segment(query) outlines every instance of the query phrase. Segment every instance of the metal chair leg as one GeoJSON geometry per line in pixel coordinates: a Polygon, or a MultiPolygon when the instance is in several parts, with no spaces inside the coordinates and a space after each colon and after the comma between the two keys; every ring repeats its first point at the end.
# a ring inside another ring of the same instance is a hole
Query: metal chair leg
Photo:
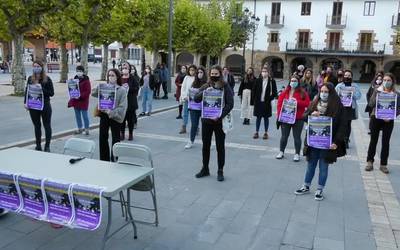
{"type": "Polygon", "coordinates": [[[126,211],[125,205],[127,204],[125,204],[125,200],[124,196],[123,191],[120,191],[119,194],[120,198],[121,208],[122,217],[125,217],[126,213],[124,210],[124,207],[126,211]]]}

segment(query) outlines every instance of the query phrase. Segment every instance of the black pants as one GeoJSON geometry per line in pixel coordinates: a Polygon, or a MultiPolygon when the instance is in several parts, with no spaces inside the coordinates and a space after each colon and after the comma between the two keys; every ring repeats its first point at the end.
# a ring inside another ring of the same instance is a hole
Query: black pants
{"type": "Polygon", "coordinates": [[[100,117],[99,139],[100,155],[100,160],[107,161],[114,161],[114,160],[112,149],[110,154],[110,149],[108,140],[109,136],[109,130],[111,127],[112,141],[112,147],[115,143],[120,142],[120,136],[121,124],[114,120],[109,118],[107,114],[101,112],[100,117]],[[111,154],[111,158],[110,157],[111,154]]]}
{"type": "Polygon", "coordinates": [[[348,120],[347,123],[345,135],[345,140],[348,142],[350,138],[351,132],[351,126],[352,120],[348,120]]]}
{"type": "Polygon", "coordinates": [[[218,171],[222,171],[225,163],[225,134],[223,131],[222,127],[222,123],[218,124],[211,124],[203,122],[202,123],[202,138],[203,146],[202,148],[203,166],[206,169],[210,168],[209,167],[210,150],[212,138],[213,131],[215,134],[216,146],[217,150],[218,160],[218,171]]]}
{"type": "Polygon", "coordinates": [[[391,135],[394,127],[394,121],[385,122],[384,120],[378,119],[377,120],[374,116],[372,117],[371,118],[371,127],[370,144],[369,144],[367,160],[368,161],[374,162],[374,157],[376,153],[376,147],[378,142],[380,130],[382,130],[382,144],[380,157],[381,159],[381,165],[387,165],[388,158],[389,154],[390,142],[391,135]]]}
{"type": "Polygon", "coordinates": [[[45,132],[45,147],[49,147],[50,145],[52,134],[51,122],[52,110],[50,103],[46,103],[42,111],[30,109],[29,111],[32,122],[34,126],[36,145],[37,148],[41,148],[41,138],[42,134],[41,127],[41,119],[42,121],[45,132]]]}
{"type": "Polygon", "coordinates": [[[164,96],[167,96],[168,95],[167,82],[168,81],[163,81],[162,83],[163,93],[164,91],[164,96]]]}
{"type": "Polygon", "coordinates": [[[282,123],[281,126],[281,132],[280,147],[280,151],[283,152],[285,151],[290,133],[290,130],[293,129],[293,135],[295,148],[295,152],[296,154],[300,154],[301,148],[301,134],[303,129],[304,123],[304,121],[300,120],[295,120],[297,121],[293,124],[282,123]]]}
{"type": "Polygon", "coordinates": [[[160,94],[161,82],[157,82],[156,85],[155,89],[153,93],[153,97],[159,97],[160,94]]]}
{"type": "Polygon", "coordinates": [[[135,124],[137,123],[137,119],[136,110],[127,110],[124,121],[123,122],[121,125],[121,133],[125,133],[126,123],[128,124],[128,130],[131,135],[133,133],[134,125],[135,124]]]}

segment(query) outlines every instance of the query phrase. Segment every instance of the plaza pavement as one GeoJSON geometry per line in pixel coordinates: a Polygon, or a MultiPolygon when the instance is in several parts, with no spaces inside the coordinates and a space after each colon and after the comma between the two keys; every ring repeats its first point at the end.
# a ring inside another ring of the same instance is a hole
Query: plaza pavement
{"type": "MultiPolygon", "coordinates": [[[[133,240],[132,228],[127,228],[113,237],[107,245],[107,249],[175,249],[202,250],[213,249],[292,250],[296,249],[331,250],[342,250],[397,249],[400,235],[400,208],[398,203],[400,192],[400,169],[399,142],[394,139],[399,136],[399,125],[397,121],[392,139],[389,163],[390,175],[386,176],[376,170],[371,173],[364,172],[365,152],[369,142],[367,132],[368,121],[362,118],[365,101],[364,96],[360,106],[361,119],[353,123],[352,138],[348,155],[329,168],[329,177],[325,192],[325,201],[315,202],[313,195],[295,196],[292,192],[302,184],[306,165],[304,158],[298,163],[293,162],[293,141],[290,137],[285,159],[279,161],[274,158],[278,150],[280,132],[275,129],[275,116],[270,119],[270,140],[252,139],[255,127],[253,119],[250,126],[243,126],[240,119],[239,98],[235,98],[234,129],[226,136],[226,153],[225,182],[216,182],[216,148],[212,147],[210,166],[211,176],[197,180],[193,175],[201,168],[201,138],[197,137],[195,145],[191,150],[184,150],[188,135],[178,135],[181,120],[175,120],[176,109],[153,115],[139,120],[133,143],[148,145],[153,152],[160,219],[159,227],[138,224],[138,240],[133,240]]],[[[26,217],[10,214],[0,219],[0,249],[99,249],[105,223],[95,232],[65,229],[55,230],[45,223],[33,221],[26,217]]],[[[141,204],[150,204],[150,196],[146,193],[135,193],[132,198],[141,204]]],[[[60,153],[67,136],[53,141],[52,148],[53,153],[60,153]]],[[[115,205],[114,222],[122,222],[119,207],[115,205]]],[[[98,130],[93,130],[89,138],[98,142],[98,130]]],[[[133,215],[139,218],[151,218],[136,210],[133,215]]],[[[314,177],[312,191],[316,190],[314,177]]],[[[99,158],[97,147],[95,158],[99,158]]]]}

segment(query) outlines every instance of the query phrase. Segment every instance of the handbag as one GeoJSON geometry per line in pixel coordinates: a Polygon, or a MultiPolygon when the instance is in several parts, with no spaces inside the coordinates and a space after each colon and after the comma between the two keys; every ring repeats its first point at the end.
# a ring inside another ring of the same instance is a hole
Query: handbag
{"type": "Polygon", "coordinates": [[[233,128],[233,117],[231,112],[229,113],[223,118],[222,122],[223,126],[223,130],[225,134],[232,130],[233,128]]]}
{"type": "Polygon", "coordinates": [[[100,117],[100,112],[97,105],[96,105],[93,111],[93,116],[96,117],[100,117]]]}

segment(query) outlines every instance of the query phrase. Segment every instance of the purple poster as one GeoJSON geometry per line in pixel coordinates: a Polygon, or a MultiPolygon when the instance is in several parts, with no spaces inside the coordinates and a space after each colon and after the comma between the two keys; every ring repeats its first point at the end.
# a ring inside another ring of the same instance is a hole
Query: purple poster
{"type": "Polygon", "coordinates": [[[29,109],[39,110],[43,110],[44,104],[44,98],[42,88],[40,84],[29,84],[27,85],[26,100],[26,107],[29,109]]]}
{"type": "Polygon", "coordinates": [[[21,213],[34,218],[39,219],[43,219],[46,213],[46,206],[41,187],[42,181],[41,179],[29,178],[30,177],[17,176],[17,182],[21,193],[23,204],[22,208],[21,213]]]}
{"type": "Polygon", "coordinates": [[[16,212],[20,209],[21,205],[21,201],[20,198],[14,179],[15,178],[13,174],[0,173],[0,207],[11,211],[16,212]]]}
{"type": "Polygon", "coordinates": [[[396,119],[397,105],[397,94],[395,93],[390,93],[378,92],[377,95],[376,100],[376,104],[375,115],[377,119],[391,120],[395,120],[396,119]]]}
{"type": "Polygon", "coordinates": [[[201,102],[197,103],[194,101],[194,97],[199,91],[199,89],[197,88],[190,88],[189,91],[189,99],[188,108],[192,110],[201,110],[201,104],[202,106],[201,102]]]}
{"type": "Polygon", "coordinates": [[[222,90],[220,90],[212,88],[209,88],[203,91],[203,99],[201,103],[202,105],[202,113],[201,117],[204,118],[211,119],[220,118],[222,114],[223,97],[224,93],[222,90]]]}
{"type": "Polygon", "coordinates": [[[344,107],[351,107],[352,105],[353,96],[354,88],[352,87],[342,87],[339,92],[339,96],[344,107]]]}
{"type": "Polygon", "coordinates": [[[115,85],[111,84],[107,84],[101,83],[103,84],[99,84],[98,89],[98,104],[99,110],[113,110],[115,107],[116,87],[115,85]]]}
{"type": "Polygon", "coordinates": [[[79,80],[80,79],[70,79],[67,81],[69,97],[71,99],[76,99],[80,98],[79,80]]]}
{"type": "Polygon", "coordinates": [[[297,103],[296,99],[284,99],[278,121],[289,124],[294,124],[296,120],[297,104],[297,103]]]}
{"type": "Polygon", "coordinates": [[[331,117],[323,116],[308,116],[308,123],[307,142],[308,146],[315,148],[322,149],[329,149],[332,143],[332,119],[331,117]]]}
{"type": "Polygon", "coordinates": [[[48,209],[47,216],[47,220],[53,223],[68,225],[72,221],[73,217],[73,211],[72,207],[69,193],[71,184],[64,184],[46,180],[43,187],[45,192],[47,201],[48,209]]]}
{"type": "Polygon", "coordinates": [[[74,200],[75,217],[72,226],[78,228],[90,230],[94,230],[98,228],[101,222],[102,209],[101,205],[101,201],[102,189],[98,187],[92,187],[80,185],[74,185],[72,188],[73,202],[74,200]]]}

